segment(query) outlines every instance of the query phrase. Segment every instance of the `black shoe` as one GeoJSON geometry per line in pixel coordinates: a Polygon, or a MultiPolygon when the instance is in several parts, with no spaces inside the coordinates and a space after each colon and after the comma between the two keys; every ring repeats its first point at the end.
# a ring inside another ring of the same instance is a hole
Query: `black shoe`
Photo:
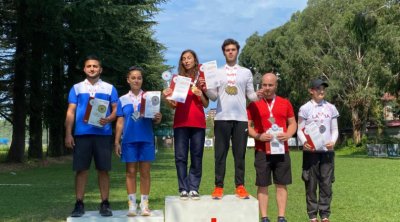
{"type": "Polygon", "coordinates": [[[83,216],[85,212],[84,209],[84,205],[82,200],[77,200],[75,204],[74,210],[72,211],[71,216],[72,217],[79,217],[83,216]]]}
{"type": "Polygon", "coordinates": [[[103,200],[100,205],[100,209],[99,211],[100,215],[104,217],[108,217],[113,215],[111,210],[109,201],[107,200],[103,200]]]}
{"type": "Polygon", "coordinates": [[[270,222],[269,218],[267,217],[262,217],[261,220],[261,222],[270,222]]]}
{"type": "Polygon", "coordinates": [[[287,219],[286,221],[285,217],[278,217],[278,222],[287,222],[287,219]]]}

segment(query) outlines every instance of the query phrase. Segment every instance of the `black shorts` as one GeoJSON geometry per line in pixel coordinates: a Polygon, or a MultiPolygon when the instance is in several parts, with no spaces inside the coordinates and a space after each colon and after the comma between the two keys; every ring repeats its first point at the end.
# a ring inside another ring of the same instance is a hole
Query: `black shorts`
{"type": "Polygon", "coordinates": [[[290,156],[287,152],[283,155],[268,155],[264,152],[260,151],[255,151],[255,157],[254,164],[256,171],[256,186],[264,187],[268,186],[272,184],[271,171],[273,175],[273,180],[274,184],[284,185],[288,185],[292,183],[291,164],[290,156]]]}
{"type": "Polygon", "coordinates": [[[112,143],[112,139],[111,136],[99,135],[83,135],[79,136],[75,136],[75,146],[73,150],[73,170],[76,171],[89,170],[92,158],[94,158],[96,169],[102,171],[107,171],[111,170],[112,143]]]}

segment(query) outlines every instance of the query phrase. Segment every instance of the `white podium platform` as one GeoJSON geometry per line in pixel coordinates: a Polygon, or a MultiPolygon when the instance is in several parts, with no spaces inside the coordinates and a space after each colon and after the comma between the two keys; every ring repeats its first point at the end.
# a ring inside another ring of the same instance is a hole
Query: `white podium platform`
{"type": "Polygon", "coordinates": [[[258,200],[250,195],[250,199],[240,199],[233,195],[226,195],[220,200],[213,200],[210,195],[203,195],[200,200],[180,200],[178,196],[167,196],[165,200],[165,222],[259,222],[259,217],[258,200]]]}
{"type": "Polygon", "coordinates": [[[113,210],[113,216],[109,217],[102,217],[99,213],[98,211],[86,211],[84,215],[81,217],[69,217],[67,218],[67,222],[86,222],[86,221],[90,222],[94,221],[105,222],[120,222],[124,221],[124,222],[128,221],[129,222],[164,222],[164,215],[162,210],[152,210],[150,216],[140,216],[128,217],[127,214],[127,210],[113,210]]]}

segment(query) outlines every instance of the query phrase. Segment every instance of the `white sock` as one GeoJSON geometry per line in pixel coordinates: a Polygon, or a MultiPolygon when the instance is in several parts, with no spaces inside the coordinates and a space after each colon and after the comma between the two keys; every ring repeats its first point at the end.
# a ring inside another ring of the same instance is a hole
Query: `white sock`
{"type": "Polygon", "coordinates": [[[144,202],[142,201],[148,200],[149,195],[141,195],[141,202],[144,202]]]}
{"type": "Polygon", "coordinates": [[[129,194],[128,196],[128,200],[134,202],[132,203],[136,203],[136,193],[132,194],[129,194]]]}

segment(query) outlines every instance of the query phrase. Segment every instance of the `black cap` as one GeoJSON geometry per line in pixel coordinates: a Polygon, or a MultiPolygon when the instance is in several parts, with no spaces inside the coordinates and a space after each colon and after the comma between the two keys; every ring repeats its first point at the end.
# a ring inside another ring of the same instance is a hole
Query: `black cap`
{"type": "Polygon", "coordinates": [[[322,85],[326,87],[330,86],[328,85],[329,84],[324,81],[320,79],[315,79],[310,82],[310,86],[308,86],[312,89],[313,88],[317,88],[321,86],[322,85]]]}

